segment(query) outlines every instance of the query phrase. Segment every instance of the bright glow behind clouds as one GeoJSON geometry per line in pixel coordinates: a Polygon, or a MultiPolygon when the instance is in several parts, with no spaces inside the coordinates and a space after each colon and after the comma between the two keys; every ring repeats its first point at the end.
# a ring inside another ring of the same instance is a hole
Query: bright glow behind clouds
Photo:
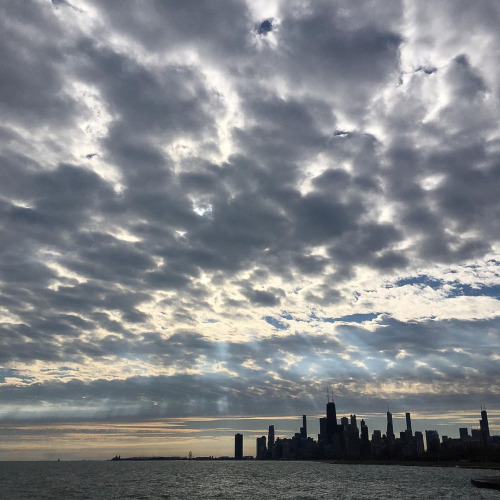
{"type": "MultiPolygon", "coordinates": [[[[324,387],[334,386],[339,412],[382,412],[388,398],[395,411],[427,412],[476,410],[481,403],[498,408],[499,249],[500,179],[498,36],[499,7],[496,1],[442,2],[431,12],[414,2],[222,2],[136,3],[80,1],[67,2],[38,0],[30,3],[7,1],[0,7],[2,76],[0,80],[0,222],[3,232],[0,250],[0,379],[2,432],[13,436],[16,417],[28,425],[58,425],[64,422],[139,422],[166,418],[320,414],[324,408],[324,387]]],[[[200,454],[211,453],[208,434],[200,454]]]]}

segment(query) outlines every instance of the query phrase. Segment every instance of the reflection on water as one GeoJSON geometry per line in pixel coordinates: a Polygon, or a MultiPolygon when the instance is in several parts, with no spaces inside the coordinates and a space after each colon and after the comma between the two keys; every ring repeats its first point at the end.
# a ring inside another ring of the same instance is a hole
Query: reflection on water
{"type": "Polygon", "coordinates": [[[440,498],[445,499],[498,498],[498,492],[491,490],[479,490],[470,484],[470,478],[491,475],[491,471],[434,467],[414,467],[371,465],[345,465],[310,462],[222,462],[172,461],[122,462],[0,462],[1,499],[80,498],[85,499],[140,498],[183,499],[312,499],[409,499],[440,498]]]}

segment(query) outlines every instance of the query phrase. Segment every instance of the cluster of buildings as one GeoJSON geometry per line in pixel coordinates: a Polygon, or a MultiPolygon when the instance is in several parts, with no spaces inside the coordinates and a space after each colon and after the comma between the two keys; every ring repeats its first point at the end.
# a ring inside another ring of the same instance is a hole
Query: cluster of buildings
{"type": "MultiPolygon", "coordinates": [[[[435,430],[426,430],[425,434],[418,431],[413,432],[410,412],[406,414],[406,430],[400,432],[398,438],[394,432],[392,413],[387,410],[387,428],[384,434],[379,430],[374,430],[370,437],[368,427],[363,419],[359,423],[355,415],[337,420],[336,407],[332,399],[326,406],[326,416],[319,419],[320,430],[317,441],[307,434],[307,416],[303,414],[301,430],[291,438],[276,438],[274,425],[269,426],[268,436],[258,437],[256,441],[256,459],[263,460],[288,459],[387,460],[500,460],[500,436],[490,436],[487,413],[485,409],[481,409],[481,417],[478,430],[473,428],[470,435],[467,427],[459,428],[459,439],[442,436],[435,430]]],[[[243,435],[239,433],[235,435],[235,459],[249,458],[243,456],[243,435]]]]}

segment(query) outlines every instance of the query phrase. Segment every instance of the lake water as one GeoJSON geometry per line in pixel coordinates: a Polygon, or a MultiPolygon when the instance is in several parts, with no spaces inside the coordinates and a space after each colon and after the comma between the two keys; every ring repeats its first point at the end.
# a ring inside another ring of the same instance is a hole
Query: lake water
{"type": "Polygon", "coordinates": [[[470,483],[471,477],[495,475],[495,471],[432,467],[414,467],[371,465],[345,465],[310,462],[286,462],[164,461],[122,462],[0,462],[0,496],[1,500],[14,499],[46,499],[50,498],[75,499],[209,499],[299,499],[303,500],[324,499],[479,499],[500,498],[500,492],[475,488],[470,483]]]}

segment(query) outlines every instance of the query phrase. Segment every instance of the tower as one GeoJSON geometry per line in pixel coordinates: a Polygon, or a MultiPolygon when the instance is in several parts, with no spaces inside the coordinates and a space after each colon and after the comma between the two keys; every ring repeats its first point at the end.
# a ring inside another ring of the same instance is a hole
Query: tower
{"type": "Polygon", "coordinates": [[[270,456],[270,458],[273,458],[273,453],[275,441],[275,432],[274,425],[270,425],[269,427],[268,434],[268,452],[270,456]]]}
{"type": "Polygon", "coordinates": [[[267,437],[264,436],[256,438],[256,458],[260,460],[267,458],[266,457],[266,450],[267,452],[266,445],[266,438],[267,437]]]}
{"type": "Polygon", "coordinates": [[[394,441],[395,437],[393,427],[392,413],[389,411],[387,411],[387,430],[386,435],[388,440],[390,441],[394,441]]]}
{"type": "Polygon", "coordinates": [[[239,433],[238,433],[236,434],[235,435],[235,459],[240,460],[243,458],[243,435],[239,433]]]}
{"type": "Polygon", "coordinates": [[[303,415],[303,425],[300,429],[300,437],[306,439],[307,437],[307,419],[306,415],[303,415]]]}
{"type": "Polygon", "coordinates": [[[367,447],[369,450],[369,431],[364,419],[362,419],[360,424],[361,430],[361,436],[362,446],[365,452],[367,447]]]}
{"type": "Polygon", "coordinates": [[[489,426],[487,414],[486,409],[482,407],[481,412],[481,419],[479,422],[480,426],[481,438],[481,444],[486,447],[488,443],[488,439],[490,435],[489,430],[489,426]]]}
{"type": "Polygon", "coordinates": [[[460,440],[464,442],[468,442],[470,437],[468,432],[468,428],[459,428],[459,430],[460,440]]]}
{"type": "Polygon", "coordinates": [[[412,436],[412,429],[411,420],[411,416],[409,412],[407,412],[406,415],[406,430],[407,436],[412,436]]]}
{"type": "Polygon", "coordinates": [[[439,452],[440,446],[440,440],[438,431],[434,430],[426,430],[425,433],[426,438],[427,452],[436,454],[435,453],[439,452]]]}
{"type": "Polygon", "coordinates": [[[336,431],[337,425],[336,408],[335,403],[332,401],[327,403],[326,410],[327,427],[326,432],[326,441],[329,445],[333,443],[333,437],[336,431]]]}

